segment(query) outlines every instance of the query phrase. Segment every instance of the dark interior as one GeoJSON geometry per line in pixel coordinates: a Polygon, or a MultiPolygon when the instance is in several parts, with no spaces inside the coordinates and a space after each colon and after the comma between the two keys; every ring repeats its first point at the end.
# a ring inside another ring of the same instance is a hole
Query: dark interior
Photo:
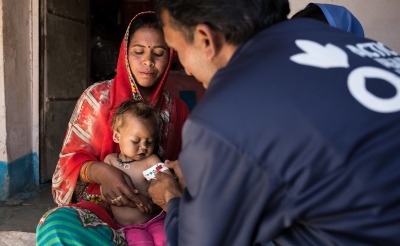
{"type": "Polygon", "coordinates": [[[143,1],[115,0],[91,0],[90,13],[90,32],[91,66],[91,81],[95,82],[113,78],[115,74],[116,63],[118,57],[119,47],[126,28],[130,20],[138,13],[143,11],[154,10],[154,1],[152,0],[143,1]]]}

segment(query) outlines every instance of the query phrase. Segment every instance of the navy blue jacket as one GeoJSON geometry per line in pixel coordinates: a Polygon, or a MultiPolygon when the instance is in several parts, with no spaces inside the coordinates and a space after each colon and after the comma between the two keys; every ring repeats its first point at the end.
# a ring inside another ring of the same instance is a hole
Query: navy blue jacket
{"type": "Polygon", "coordinates": [[[240,245],[266,245],[271,242],[282,245],[400,245],[400,59],[397,54],[380,43],[344,32],[313,20],[297,19],[275,25],[259,33],[237,50],[226,67],[218,71],[212,80],[206,94],[192,112],[183,129],[183,149],[178,159],[188,186],[182,198],[171,200],[165,226],[170,245],[240,245]]]}

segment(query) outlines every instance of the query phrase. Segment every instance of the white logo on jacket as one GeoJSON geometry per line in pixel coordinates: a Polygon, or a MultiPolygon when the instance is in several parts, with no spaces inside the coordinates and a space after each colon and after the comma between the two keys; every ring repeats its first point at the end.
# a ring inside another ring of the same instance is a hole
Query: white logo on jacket
{"type": "MultiPolygon", "coordinates": [[[[396,74],[382,68],[369,67],[358,67],[351,71],[348,77],[347,84],[350,92],[355,99],[365,107],[373,111],[381,113],[390,113],[400,111],[400,77],[396,74]],[[395,96],[389,98],[381,98],[368,91],[366,85],[367,79],[379,79],[391,84],[396,90],[395,96]]],[[[347,52],[336,45],[330,44],[322,45],[314,41],[306,40],[296,40],[296,45],[305,52],[291,56],[290,60],[298,64],[325,69],[334,68],[350,68],[347,52]]],[[[400,73],[400,59],[397,53],[387,48],[381,43],[368,42],[363,44],[351,45],[345,46],[352,52],[360,56],[374,59],[387,68],[394,68],[397,73],[400,73]]]]}

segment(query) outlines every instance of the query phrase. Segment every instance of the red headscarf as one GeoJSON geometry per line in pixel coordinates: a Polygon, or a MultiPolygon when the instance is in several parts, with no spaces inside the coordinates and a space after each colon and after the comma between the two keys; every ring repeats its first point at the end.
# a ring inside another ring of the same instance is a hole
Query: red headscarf
{"type": "MultiPolygon", "coordinates": [[[[136,82],[133,77],[130,70],[127,51],[131,24],[138,18],[145,15],[155,15],[155,12],[141,12],[133,18],[127,29],[120,47],[116,75],[113,80],[97,83],[87,88],[78,101],[68,126],[68,128],[60,155],[60,158],[53,176],[53,196],[57,204],[62,205],[70,203],[74,189],[79,178],[79,172],[83,163],[89,160],[93,160],[102,161],[106,155],[119,151],[119,147],[112,139],[112,132],[110,123],[114,109],[118,107],[122,101],[132,99],[143,100],[136,82]]],[[[162,159],[168,159],[173,160],[177,159],[181,146],[181,130],[184,122],[189,114],[189,110],[182,100],[174,97],[164,89],[174,52],[170,50],[169,61],[166,70],[157,86],[151,95],[148,103],[152,105],[158,113],[162,122],[159,149],[158,153],[162,159]]]]}

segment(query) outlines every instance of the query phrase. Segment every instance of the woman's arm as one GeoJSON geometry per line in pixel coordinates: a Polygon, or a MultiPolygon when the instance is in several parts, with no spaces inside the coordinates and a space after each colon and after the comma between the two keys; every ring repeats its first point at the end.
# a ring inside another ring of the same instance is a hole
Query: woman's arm
{"type": "Polygon", "coordinates": [[[102,133],[98,131],[95,139],[93,135],[94,129],[100,116],[100,111],[101,105],[97,96],[103,91],[105,95],[109,90],[109,84],[105,82],[95,84],[85,90],[78,100],[68,125],[67,131],[65,135],[60,155],[52,180],[52,189],[55,202],[59,205],[65,205],[70,203],[80,175],[80,171],[83,164],[87,161],[97,161],[101,151],[98,145],[94,142],[101,137],[102,133]]]}

